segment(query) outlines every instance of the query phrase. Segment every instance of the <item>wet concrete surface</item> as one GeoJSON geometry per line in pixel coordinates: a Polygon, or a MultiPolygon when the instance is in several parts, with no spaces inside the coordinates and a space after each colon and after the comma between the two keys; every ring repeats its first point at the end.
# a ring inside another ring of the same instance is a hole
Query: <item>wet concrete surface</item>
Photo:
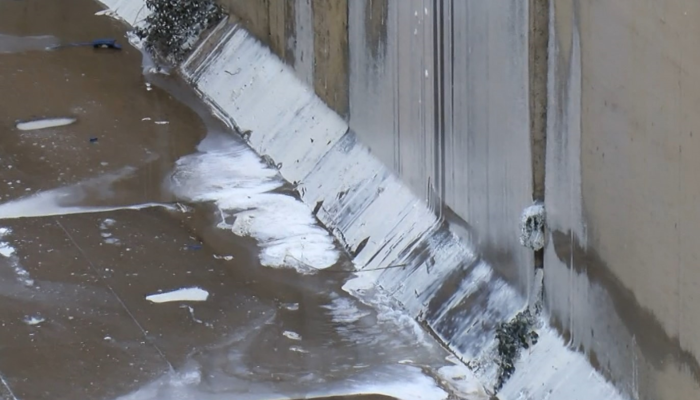
{"type": "Polygon", "coordinates": [[[30,0],[0,2],[0,229],[0,320],[0,399],[230,399],[317,398],[342,393],[332,399],[389,399],[375,394],[354,398],[364,380],[373,387],[416,373],[420,375],[444,364],[446,352],[414,331],[412,323],[385,315],[344,293],[341,287],[349,276],[345,259],[329,270],[306,276],[293,270],[261,267],[256,242],[217,228],[218,216],[212,204],[173,204],[177,200],[166,184],[178,158],[194,152],[199,141],[214,130],[221,134],[225,128],[206,113],[206,109],[177,77],[143,75],[141,53],[126,44],[123,24],[94,13],[101,8],[90,0],[55,2],[30,0]],[[154,304],[145,296],[186,287],[198,287],[210,293],[206,301],[154,304]],[[117,37],[125,48],[119,52],[85,47],[46,51],[36,43],[85,41],[105,37],[117,37]],[[17,119],[76,117],[75,124],[33,131],[17,130],[17,119]]]}

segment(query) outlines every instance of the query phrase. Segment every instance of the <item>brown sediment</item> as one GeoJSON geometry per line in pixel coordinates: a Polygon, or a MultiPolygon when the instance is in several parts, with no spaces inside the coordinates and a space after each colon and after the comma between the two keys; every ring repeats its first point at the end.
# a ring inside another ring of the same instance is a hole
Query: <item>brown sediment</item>
{"type": "Polygon", "coordinates": [[[340,115],[347,117],[349,110],[349,58],[348,35],[348,0],[337,0],[333,1],[321,0],[312,0],[312,6],[314,37],[314,59],[313,70],[314,88],[317,95],[336,112],[340,115]]]}

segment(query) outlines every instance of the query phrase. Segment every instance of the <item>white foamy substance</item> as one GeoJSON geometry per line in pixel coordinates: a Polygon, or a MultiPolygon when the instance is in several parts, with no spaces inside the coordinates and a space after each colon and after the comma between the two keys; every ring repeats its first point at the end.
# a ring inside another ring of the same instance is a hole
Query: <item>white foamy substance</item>
{"type": "Polygon", "coordinates": [[[438,369],[437,374],[443,382],[446,385],[455,393],[459,395],[459,398],[463,398],[467,399],[471,398],[475,399],[482,398],[489,398],[483,388],[479,381],[475,379],[472,371],[467,368],[464,364],[459,363],[455,365],[445,366],[438,369]]]}
{"type": "Polygon", "coordinates": [[[10,257],[15,253],[15,249],[9,243],[5,242],[0,242],[0,255],[1,255],[5,257],[10,257]]]}
{"type": "Polygon", "coordinates": [[[371,315],[370,311],[364,311],[359,309],[353,301],[347,298],[338,297],[332,300],[331,304],[323,306],[323,308],[328,309],[331,313],[332,321],[335,323],[344,324],[348,324],[356,322],[365,317],[371,315]]]}
{"type": "MultiPolygon", "coordinates": [[[[0,255],[9,259],[9,265],[14,271],[19,282],[26,286],[34,286],[34,281],[27,270],[23,268],[19,261],[18,257],[15,257],[16,249],[8,242],[0,240],[0,255]]],[[[1,239],[9,235],[12,231],[8,228],[0,227],[0,239],[1,239]]]]}
{"type": "Polygon", "coordinates": [[[38,130],[57,127],[69,125],[74,123],[78,120],[75,118],[50,118],[46,119],[43,119],[31,121],[26,121],[16,123],[16,128],[23,131],[38,130]]]}
{"type": "Polygon", "coordinates": [[[26,316],[23,321],[27,324],[32,326],[41,324],[41,323],[45,321],[45,318],[38,316],[26,316]]]}
{"type": "Polygon", "coordinates": [[[222,218],[219,227],[230,230],[240,236],[250,236],[257,240],[261,248],[260,260],[262,265],[272,267],[292,267],[303,273],[309,273],[332,266],[338,259],[339,255],[332,237],[318,225],[309,208],[303,203],[288,195],[272,192],[284,185],[276,170],[269,167],[249,148],[230,137],[212,135],[200,144],[199,152],[182,158],[177,163],[172,179],[172,190],[178,197],[195,202],[214,202],[219,208],[222,218]]]}
{"type": "Polygon", "coordinates": [[[205,290],[195,287],[190,288],[184,288],[168,292],[155,294],[146,296],[146,300],[156,303],[160,303],[184,301],[205,301],[208,299],[209,293],[205,290]]]}
{"type": "Polygon", "coordinates": [[[303,339],[302,338],[298,333],[290,331],[284,331],[283,334],[283,336],[287,337],[288,339],[293,340],[299,341],[303,339]]]}

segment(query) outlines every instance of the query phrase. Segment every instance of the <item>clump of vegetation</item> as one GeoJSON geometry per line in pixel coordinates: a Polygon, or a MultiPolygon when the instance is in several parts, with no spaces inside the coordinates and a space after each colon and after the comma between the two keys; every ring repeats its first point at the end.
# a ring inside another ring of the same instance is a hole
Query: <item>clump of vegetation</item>
{"type": "Polygon", "coordinates": [[[192,49],[201,33],[220,21],[225,15],[224,10],[213,0],[146,0],[146,6],[152,13],[147,17],[145,26],[136,29],[136,35],[143,40],[147,51],[159,58],[174,64],[182,62],[192,49]]]}
{"type": "Polygon", "coordinates": [[[499,372],[495,388],[496,391],[500,390],[504,384],[511,376],[515,370],[514,364],[521,349],[527,349],[532,345],[536,344],[539,336],[533,329],[534,323],[534,318],[529,310],[518,313],[511,321],[500,323],[496,330],[497,347],[499,372]]]}

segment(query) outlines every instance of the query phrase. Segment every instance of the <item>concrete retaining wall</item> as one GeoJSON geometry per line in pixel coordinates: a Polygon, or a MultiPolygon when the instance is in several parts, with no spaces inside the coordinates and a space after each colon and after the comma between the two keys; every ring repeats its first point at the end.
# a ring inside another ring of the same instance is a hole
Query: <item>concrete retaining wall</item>
{"type": "Polygon", "coordinates": [[[683,399],[699,397],[700,311],[696,304],[700,294],[700,247],[698,242],[700,181],[696,176],[700,151],[697,128],[700,118],[694,110],[700,100],[700,50],[692,38],[697,37],[700,3],[691,1],[653,2],[619,1],[611,2],[555,0],[551,60],[546,196],[551,239],[545,255],[547,302],[557,320],[553,321],[571,335],[573,345],[583,347],[597,366],[637,399],[683,399]]]}
{"type": "Polygon", "coordinates": [[[695,199],[700,191],[694,176],[696,152],[693,109],[699,95],[693,70],[700,60],[700,51],[691,43],[699,6],[684,0],[655,5],[631,1],[603,2],[565,0],[517,2],[507,1],[339,1],[336,16],[349,28],[326,58],[301,61],[285,54],[328,42],[325,32],[288,22],[332,18],[306,0],[283,2],[299,9],[284,21],[286,40],[275,39],[273,19],[254,18],[267,5],[271,17],[275,2],[238,1],[228,1],[250,29],[315,85],[320,96],[346,118],[363,143],[439,213],[441,201],[468,225],[459,224],[499,272],[527,291],[533,256],[516,243],[514,228],[518,212],[532,200],[545,198],[551,230],[545,254],[547,304],[555,324],[586,352],[592,363],[637,399],[688,398],[698,391],[700,343],[700,311],[693,305],[700,280],[695,227],[700,225],[695,199]],[[346,102],[327,96],[308,64],[323,71],[329,58],[348,62],[348,69],[338,69],[335,86],[349,85],[346,102]]]}

